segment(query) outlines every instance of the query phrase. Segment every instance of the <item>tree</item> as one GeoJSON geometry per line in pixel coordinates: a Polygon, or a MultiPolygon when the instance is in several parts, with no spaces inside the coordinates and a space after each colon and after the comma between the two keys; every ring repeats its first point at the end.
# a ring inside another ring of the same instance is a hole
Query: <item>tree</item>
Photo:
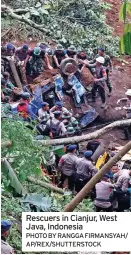
{"type": "MultiPolygon", "coordinates": [[[[57,1],[53,0],[51,1],[46,1],[46,4],[38,2],[38,3],[31,6],[27,4],[24,8],[16,7],[16,5],[12,3],[10,7],[7,5],[1,5],[2,15],[2,25],[6,24],[6,23],[9,18],[12,23],[12,20],[18,20],[18,24],[22,25],[23,23],[27,24],[24,27],[24,32],[31,25],[30,36],[33,31],[43,38],[50,38],[56,42],[62,43],[64,46],[68,46],[73,43],[77,47],[81,47],[85,48],[90,55],[92,52],[92,48],[95,48],[99,46],[106,46],[106,51],[112,53],[113,56],[117,50],[118,40],[112,36],[112,29],[105,23],[106,17],[103,12],[104,5],[103,5],[97,0],[92,1],[90,0],[87,1],[83,0],[79,1],[75,0],[67,0],[66,3],[62,0],[57,1]]],[[[10,26],[8,23],[8,30],[10,26]]]]}
{"type": "Polygon", "coordinates": [[[122,127],[126,126],[130,126],[131,124],[131,119],[127,120],[116,121],[108,125],[101,129],[88,134],[86,134],[79,136],[75,136],[71,138],[70,137],[68,138],[63,138],[48,140],[41,140],[40,143],[45,146],[50,145],[54,145],[67,144],[80,142],[87,141],[93,139],[95,139],[99,137],[105,133],[108,132],[114,128],[122,127]]]}
{"type": "Polygon", "coordinates": [[[131,55],[131,2],[127,0],[124,0],[123,4],[121,6],[119,16],[121,21],[122,20],[124,23],[124,29],[123,36],[121,37],[119,45],[120,45],[120,52],[123,54],[127,54],[131,55]]]}

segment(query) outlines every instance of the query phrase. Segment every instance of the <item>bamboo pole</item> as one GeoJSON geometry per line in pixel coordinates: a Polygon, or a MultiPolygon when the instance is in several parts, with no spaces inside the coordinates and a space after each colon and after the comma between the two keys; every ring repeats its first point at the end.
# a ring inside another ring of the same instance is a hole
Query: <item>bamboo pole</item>
{"type": "Polygon", "coordinates": [[[70,212],[74,211],[74,210],[77,206],[86,196],[90,191],[103,176],[103,175],[109,171],[113,166],[114,165],[131,149],[131,141],[130,141],[112,158],[101,168],[98,172],[83,188],[74,198],[69,204],[68,203],[64,209],[64,212],[70,212]]]}
{"type": "Polygon", "coordinates": [[[4,159],[3,158],[2,163],[4,167],[5,168],[2,168],[3,175],[4,174],[10,179],[10,183],[12,187],[16,190],[17,193],[23,196],[24,196],[28,193],[27,192],[22,185],[18,179],[13,169],[10,164],[7,160],[8,159],[4,159]]]}

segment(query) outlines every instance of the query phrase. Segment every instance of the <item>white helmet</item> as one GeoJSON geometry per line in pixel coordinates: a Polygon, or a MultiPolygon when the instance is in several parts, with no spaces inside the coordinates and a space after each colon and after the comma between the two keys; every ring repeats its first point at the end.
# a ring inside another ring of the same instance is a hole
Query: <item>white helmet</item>
{"type": "Polygon", "coordinates": [[[104,57],[99,56],[100,57],[96,58],[96,61],[102,64],[104,64],[105,61],[104,57]]]}
{"type": "Polygon", "coordinates": [[[131,96],[131,89],[128,89],[125,94],[128,96],[131,96]]]}

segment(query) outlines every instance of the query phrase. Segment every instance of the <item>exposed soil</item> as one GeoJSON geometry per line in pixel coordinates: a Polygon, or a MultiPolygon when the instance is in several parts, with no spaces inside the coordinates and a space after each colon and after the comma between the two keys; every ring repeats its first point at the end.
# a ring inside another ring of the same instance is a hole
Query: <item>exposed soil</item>
{"type": "Polygon", "coordinates": [[[104,0],[104,2],[106,2],[112,5],[112,6],[111,10],[106,11],[107,20],[107,24],[114,28],[113,34],[117,36],[121,36],[123,31],[123,23],[119,21],[119,13],[120,7],[123,1],[121,0],[104,0]]]}
{"type": "MultiPolygon", "coordinates": [[[[125,117],[125,111],[123,110],[116,110],[117,104],[118,99],[125,97],[125,93],[127,89],[131,88],[131,57],[127,56],[123,56],[120,61],[120,58],[115,58],[111,61],[113,61],[113,71],[110,77],[113,88],[112,96],[108,98],[108,88],[106,88],[107,100],[107,106],[105,110],[101,109],[101,101],[98,97],[95,104],[91,104],[97,111],[106,121],[113,120],[121,119],[125,117]]],[[[123,32],[123,23],[119,21],[119,12],[122,1],[123,0],[103,0],[106,2],[112,5],[112,6],[111,10],[104,11],[106,12],[107,19],[106,21],[108,25],[110,25],[113,29],[113,35],[116,36],[121,36],[123,32]]],[[[116,130],[118,131],[113,131],[103,136],[106,140],[118,142],[123,143],[120,139],[122,135],[122,131],[116,130]]],[[[28,43],[32,49],[35,47],[37,42],[35,41],[28,41],[28,43]]],[[[13,43],[17,46],[19,46],[23,44],[23,42],[15,40],[13,43]]],[[[70,104],[68,99],[68,103],[67,108],[70,108],[70,104]]],[[[48,78],[48,74],[47,77],[45,78],[48,78]]],[[[24,42],[27,43],[27,41],[24,42]]],[[[54,47],[54,45],[51,46],[54,47]]]]}
{"type": "MultiPolygon", "coordinates": [[[[127,56],[125,56],[121,62],[119,58],[114,58],[113,61],[113,71],[111,75],[111,80],[113,87],[112,97],[108,98],[107,99],[108,106],[106,110],[101,110],[100,106],[101,102],[102,101],[98,100],[97,105],[97,110],[100,114],[102,116],[106,118],[104,119],[113,119],[111,120],[121,119],[125,117],[125,111],[123,110],[116,110],[117,104],[117,100],[123,97],[125,97],[125,93],[127,89],[131,88],[131,57],[127,56]]],[[[113,35],[118,36],[122,36],[123,30],[123,23],[119,21],[119,12],[122,1],[123,0],[103,0],[106,2],[112,4],[112,6],[111,10],[106,11],[107,19],[107,24],[114,28],[113,35]]],[[[123,141],[119,138],[123,137],[123,132],[118,129],[119,130],[112,131],[106,134],[101,138],[105,139],[107,142],[111,141],[119,143],[123,146],[126,142],[123,141]]]]}

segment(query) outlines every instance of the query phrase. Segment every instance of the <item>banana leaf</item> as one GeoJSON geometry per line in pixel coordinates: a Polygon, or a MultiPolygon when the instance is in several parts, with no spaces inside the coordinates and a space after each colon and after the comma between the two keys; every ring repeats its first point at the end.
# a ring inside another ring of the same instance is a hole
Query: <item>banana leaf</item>
{"type": "Polygon", "coordinates": [[[129,2],[126,0],[124,0],[124,2],[121,6],[119,14],[119,19],[124,21],[125,23],[126,19],[126,17],[128,13],[131,17],[131,2],[129,2]]]}
{"type": "Polygon", "coordinates": [[[1,170],[3,173],[7,178],[8,180],[9,178],[10,184],[15,190],[16,192],[17,193],[22,196],[24,196],[28,193],[27,192],[22,185],[18,179],[16,175],[9,162],[5,159],[2,161],[1,170]]]}
{"type": "Polygon", "coordinates": [[[21,203],[25,204],[26,206],[27,204],[30,205],[36,206],[34,207],[38,210],[36,211],[41,211],[41,210],[45,212],[51,211],[52,202],[52,198],[50,197],[43,197],[43,195],[41,194],[28,194],[23,198],[25,199],[21,199],[21,203]]]}

